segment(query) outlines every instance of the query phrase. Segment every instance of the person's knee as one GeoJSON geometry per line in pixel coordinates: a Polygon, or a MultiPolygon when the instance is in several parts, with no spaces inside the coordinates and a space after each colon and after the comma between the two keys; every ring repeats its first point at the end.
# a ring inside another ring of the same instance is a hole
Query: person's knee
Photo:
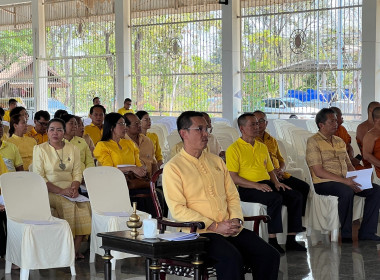
{"type": "Polygon", "coordinates": [[[269,201],[268,206],[281,206],[283,202],[283,198],[282,197],[279,193],[273,192],[267,194],[271,196],[270,197],[269,201]]]}

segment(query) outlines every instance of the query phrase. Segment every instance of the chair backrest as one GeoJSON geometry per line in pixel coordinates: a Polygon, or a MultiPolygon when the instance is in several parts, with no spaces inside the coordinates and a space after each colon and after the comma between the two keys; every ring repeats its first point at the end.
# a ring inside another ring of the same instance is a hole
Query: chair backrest
{"type": "Polygon", "coordinates": [[[45,181],[39,174],[26,171],[21,171],[19,172],[12,172],[1,175],[0,179],[3,196],[8,217],[13,219],[22,220],[44,221],[49,219],[51,215],[47,186],[45,181]]]}
{"type": "Polygon", "coordinates": [[[308,131],[312,132],[313,133],[317,133],[318,129],[318,125],[317,127],[315,120],[306,120],[306,123],[308,131]]]}
{"type": "Polygon", "coordinates": [[[148,130],[148,132],[156,134],[158,138],[160,146],[162,150],[166,150],[167,148],[166,138],[162,129],[160,126],[155,126],[151,125],[153,126],[148,130]]]}
{"type": "Polygon", "coordinates": [[[233,137],[228,133],[219,132],[217,133],[213,133],[217,139],[219,143],[222,147],[223,151],[226,151],[229,146],[234,142],[233,137]]]}
{"type": "Polygon", "coordinates": [[[281,127],[284,125],[288,125],[286,124],[293,125],[285,120],[277,119],[275,119],[274,121],[273,119],[273,124],[275,128],[277,139],[284,139],[284,137],[281,127]]]}
{"type": "Polygon", "coordinates": [[[167,136],[167,140],[169,148],[170,151],[177,143],[178,143],[182,141],[180,136],[178,132],[176,131],[173,132],[173,133],[167,136]]]}
{"type": "Polygon", "coordinates": [[[155,123],[153,124],[152,124],[151,128],[158,127],[160,127],[162,129],[164,136],[165,140],[166,138],[169,134],[169,133],[168,129],[166,125],[162,123],[155,123]]]}
{"type": "Polygon", "coordinates": [[[219,127],[214,127],[213,132],[214,133],[216,134],[221,133],[225,133],[230,134],[233,139],[233,141],[236,141],[240,136],[239,131],[235,128],[228,126],[217,126],[219,127]]]}
{"type": "Polygon", "coordinates": [[[85,169],[83,173],[86,184],[86,186],[89,196],[92,210],[99,213],[110,212],[124,212],[131,213],[133,211],[130,200],[128,186],[124,174],[118,169],[114,167],[104,166],[100,166],[98,167],[92,167],[85,169]]]}

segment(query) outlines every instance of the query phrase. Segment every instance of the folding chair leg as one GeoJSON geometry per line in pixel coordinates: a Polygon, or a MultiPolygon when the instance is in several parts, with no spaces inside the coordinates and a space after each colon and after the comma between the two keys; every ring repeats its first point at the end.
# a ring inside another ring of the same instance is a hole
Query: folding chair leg
{"type": "Polygon", "coordinates": [[[92,252],[90,249],[89,263],[94,263],[95,261],[95,252],[92,252]]]}
{"type": "Polygon", "coordinates": [[[6,260],[5,269],[5,274],[10,274],[11,272],[12,263],[11,262],[6,260]]]}
{"type": "Polygon", "coordinates": [[[25,269],[21,268],[20,271],[20,280],[28,280],[29,278],[29,269],[25,269]]]}
{"type": "Polygon", "coordinates": [[[116,268],[116,259],[114,258],[112,259],[111,260],[112,270],[114,271],[116,268]]]}
{"type": "Polygon", "coordinates": [[[71,265],[73,266],[70,266],[71,275],[73,276],[77,274],[76,273],[75,265],[71,265]]]}

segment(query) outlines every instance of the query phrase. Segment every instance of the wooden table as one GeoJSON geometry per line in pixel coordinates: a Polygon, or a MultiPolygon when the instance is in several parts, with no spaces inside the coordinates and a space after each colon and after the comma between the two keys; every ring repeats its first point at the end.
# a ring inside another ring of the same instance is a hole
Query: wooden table
{"type": "Polygon", "coordinates": [[[159,259],[173,257],[181,255],[190,255],[194,256],[194,279],[199,280],[201,279],[200,272],[200,267],[203,263],[200,257],[201,254],[205,252],[205,247],[208,239],[204,237],[199,237],[198,239],[185,241],[168,241],[157,239],[144,239],[142,234],[138,236],[134,239],[130,234],[130,231],[116,231],[118,232],[98,233],[97,236],[102,238],[102,247],[105,251],[104,260],[104,280],[111,280],[111,259],[113,258],[110,252],[111,250],[129,253],[146,257],[146,279],[159,280],[159,275],[161,267],[159,263],[159,259]]]}

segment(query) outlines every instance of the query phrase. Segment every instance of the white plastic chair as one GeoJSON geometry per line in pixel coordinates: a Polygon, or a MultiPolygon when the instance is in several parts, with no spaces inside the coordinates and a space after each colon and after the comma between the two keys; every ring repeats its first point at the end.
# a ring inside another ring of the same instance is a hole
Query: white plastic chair
{"type": "Polygon", "coordinates": [[[234,142],[233,138],[229,133],[219,132],[215,132],[217,133],[213,133],[217,139],[223,150],[226,151],[229,146],[234,142]]]}
{"type": "MultiPolygon", "coordinates": [[[[95,254],[104,255],[104,250],[100,248],[102,244],[101,238],[97,237],[97,233],[104,232],[127,230],[126,222],[129,220],[129,215],[132,214],[133,209],[131,205],[127,183],[124,174],[118,169],[114,167],[101,166],[99,167],[92,167],[85,169],[83,173],[87,189],[91,203],[92,215],[92,227],[91,234],[90,255],[89,262],[92,263],[95,261],[95,254]]],[[[116,259],[121,259],[129,257],[136,257],[135,255],[113,251],[111,254],[114,258],[111,260],[112,266],[112,270],[115,270],[116,263],[116,259]]],[[[144,212],[136,211],[141,220],[148,218],[148,214],[144,212]]]]}
{"type": "Polygon", "coordinates": [[[318,129],[318,127],[314,119],[310,120],[306,120],[306,124],[308,131],[310,131],[312,133],[317,133],[318,129]]]}
{"type": "Polygon", "coordinates": [[[25,171],[23,172],[14,172],[3,174],[0,178],[4,200],[7,211],[7,228],[8,232],[6,262],[5,273],[11,273],[11,267],[12,263],[20,267],[20,279],[29,279],[29,269],[45,269],[59,267],[70,267],[72,275],[76,275],[75,268],[75,252],[73,238],[71,230],[67,221],[53,217],[51,214],[47,188],[45,182],[42,177],[35,173],[25,171]]]}
{"type": "Polygon", "coordinates": [[[233,139],[233,141],[236,141],[240,136],[239,131],[235,128],[228,126],[216,126],[218,127],[214,127],[213,132],[215,134],[221,133],[225,133],[230,134],[233,139]]]}

